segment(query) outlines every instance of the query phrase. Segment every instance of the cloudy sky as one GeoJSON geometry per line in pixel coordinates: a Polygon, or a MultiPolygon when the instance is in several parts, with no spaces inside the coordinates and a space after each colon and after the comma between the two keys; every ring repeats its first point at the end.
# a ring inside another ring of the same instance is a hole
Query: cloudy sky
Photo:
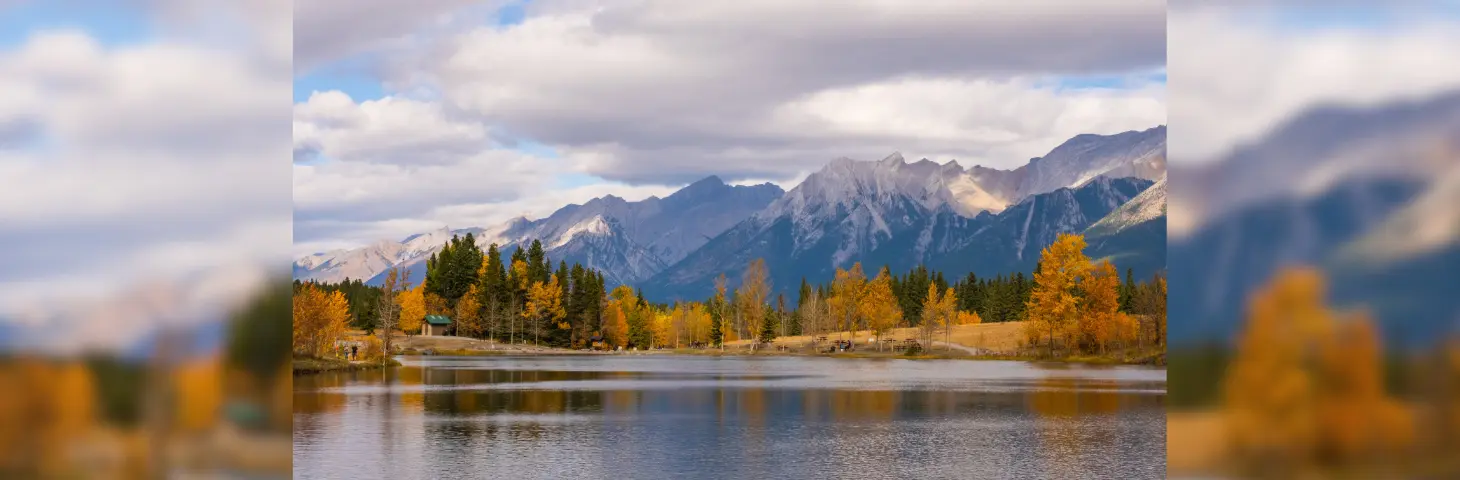
{"type": "Polygon", "coordinates": [[[0,0],[0,199],[0,331],[26,327],[57,335],[32,342],[65,341],[68,347],[124,344],[167,318],[197,321],[234,301],[290,254],[290,169],[282,159],[288,155],[291,65],[290,0],[0,0]]]}
{"type": "Polygon", "coordinates": [[[1196,0],[1172,0],[1169,10],[1169,65],[1171,74],[1169,153],[1172,163],[1197,163],[1219,158],[1241,144],[1255,141],[1300,112],[1321,104],[1370,105],[1410,99],[1421,99],[1460,88],[1460,62],[1456,62],[1456,46],[1460,44],[1460,1],[1379,2],[1314,0],[1207,2],[1196,0]]]}
{"type": "Polygon", "coordinates": [[[395,0],[316,0],[298,3],[294,13],[294,255],[396,239],[433,228],[492,225],[518,215],[542,216],[561,206],[612,193],[632,200],[661,194],[713,173],[733,183],[772,181],[788,187],[837,156],[874,160],[898,150],[908,157],[1012,168],[1078,134],[1144,129],[1166,122],[1166,6],[1163,0],[965,1],[853,0],[829,9],[823,3],[774,0],[492,1],[422,0],[405,9],[395,0]]]}

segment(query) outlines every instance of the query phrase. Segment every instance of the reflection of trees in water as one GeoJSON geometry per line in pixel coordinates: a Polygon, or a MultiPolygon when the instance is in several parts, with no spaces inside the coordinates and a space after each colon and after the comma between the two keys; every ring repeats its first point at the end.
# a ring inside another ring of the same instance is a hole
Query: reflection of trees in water
{"type": "Polygon", "coordinates": [[[424,378],[425,368],[413,366],[404,366],[395,369],[399,384],[408,388],[401,395],[400,407],[403,413],[410,414],[418,414],[424,412],[425,393],[422,389],[425,385],[424,378]]]}
{"type": "MultiPolygon", "coordinates": [[[[1150,433],[1135,429],[1120,419],[1111,417],[1129,409],[1164,408],[1161,404],[1163,397],[1154,395],[1135,395],[1118,391],[1116,382],[1053,377],[1039,380],[1035,391],[1027,396],[1028,411],[1034,414],[1034,432],[1042,447],[1038,450],[1046,466],[1050,478],[1073,478],[1088,474],[1093,465],[1086,465],[1084,459],[1108,455],[1105,451],[1120,443],[1119,432],[1128,429],[1138,435],[1146,435],[1150,433]],[[1110,428],[1099,428],[1101,422],[1109,422],[1110,428]]],[[[1151,455],[1165,455],[1163,450],[1151,455]]]]}
{"type": "Polygon", "coordinates": [[[301,376],[294,379],[295,388],[293,396],[293,409],[295,413],[314,414],[330,413],[342,411],[347,400],[345,393],[321,391],[345,386],[348,374],[339,372],[327,372],[323,373],[301,376]]]}
{"type": "Polygon", "coordinates": [[[802,392],[801,413],[809,418],[834,421],[853,421],[890,420],[896,416],[904,392],[894,391],[826,390],[809,390],[802,392]]]}
{"type": "MultiPolygon", "coordinates": [[[[569,381],[591,378],[592,372],[533,371],[439,369],[426,368],[421,374],[423,386],[464,387],[459,389],[427,390],[421,397],[422,410],[432,414],[451,415],[470,415],[491,413],[542,414],[565,413],[578,410],[625,409],[632,411],[633,399],[607,403],[602,392],[572,390],[532,389],[491,389],[492,385],[569,381]],[[483,389],[471,389],[480,385],[483,389]]],[[[410,384],[413,373],[402,372],[403,383],[410,384]]],[[[414,397],[403,394],[403,403],[415,402],[414,397]]]]}

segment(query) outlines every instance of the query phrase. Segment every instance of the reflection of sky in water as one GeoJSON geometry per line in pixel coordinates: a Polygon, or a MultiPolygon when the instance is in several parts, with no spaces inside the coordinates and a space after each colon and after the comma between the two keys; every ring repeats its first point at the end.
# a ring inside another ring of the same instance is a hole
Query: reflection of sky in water
{"type": "Polygon", "coordinates": [[[1022,362],[985,362],[908,360],[848,362],[843,359],[737,359],[732,363],[715,358],[693,357],[669,360],[653,357],[596,357],[596,361],[554,359],[540,362],[539,357],[487,358],[414,358],[405,360],[406,368],[421,368],[431,372],[431,381],[421,384],[364,384],[316,388],[321,393],[365,394],[486,390],[636,390],[721,388],[972,391],[977,392],[1020,392],[1038,390],[1073,389],[1083,391],[1117,391],[1133,394],[1165,394],[1165,370],[1139,367],[1095,368],[1072,366],[1046,368],[1022,362]],[[1046,379],[1071,379],[1077,382],[1067,386],[1048,383],[1046,379]]]}
{"type": "Polygon", "coordinates": [[[1165,475],[1164,371],[1138,368],[1042,368],[1015,362],[905,361],[793,358],[642,357],[488,358],[411,358],[389,374],[362,372],[297,377],[295,384],[295,475],[300,477],[509,478],[766,478],[839,476],[937,478],[1073,478],[1115,475],[1122,478],[1158,478],[1165,475]]]}

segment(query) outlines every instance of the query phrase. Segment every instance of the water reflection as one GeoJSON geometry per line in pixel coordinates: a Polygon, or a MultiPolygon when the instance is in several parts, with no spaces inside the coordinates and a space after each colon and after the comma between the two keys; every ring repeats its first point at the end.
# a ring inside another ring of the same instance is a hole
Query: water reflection
{"type": "Polygon", "coordinates": [[[552,477],[665,476],[722,477],[820,475],[836,471],[929,478],[1011,476],[1078,478],[1103,473],[1129,478],[1155,478],[1165,476],[1164,371],[1134,368],[1057,370],[1013,362],[926,362],[871,360],[692,358],[454,358],[406,359],[406,366],[383,372],[325,373],[295,379],[295,476],[387,475],[398,478],[480,477],[552,477]]]}

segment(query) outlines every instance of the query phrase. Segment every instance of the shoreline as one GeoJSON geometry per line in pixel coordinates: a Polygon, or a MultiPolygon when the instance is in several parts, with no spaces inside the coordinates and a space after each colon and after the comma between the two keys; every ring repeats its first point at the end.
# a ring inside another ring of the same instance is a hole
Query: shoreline
{"type": "Polygon", "coordinates": [[[768,357],[802,357],[864,359],[952,360],[987,361],[1014,361],[1034,363],[1051,363],[1081,365],[1111,365],[1165,367],[1164,355],[1152,355],[1127,358],[1088,356],[1050,357],[992,353],[981,354],[926,352],[910,356],[895,350],[858,350],[834,353],[816,352],[763,350],[752,352],[738,348],[721,351],[715,348],[697,349],[680,348],[633,351],[602,351],[557,349],[513,350],[440,349],[430,354],[418,351],[404,353],[398,356],[413,357],[450,356],[614,356],[669,355],[768,357]]]}
{"type": "Polygon", "coordinates": [[[293,374],[310,374],[330,372],[356,371],[387,368],[401,365],[399,361],[391,359],[384,365],[362,362],[351,362],[343,360],[308,357],[292,357],[291,362],[291,370],[293,374]]]}

